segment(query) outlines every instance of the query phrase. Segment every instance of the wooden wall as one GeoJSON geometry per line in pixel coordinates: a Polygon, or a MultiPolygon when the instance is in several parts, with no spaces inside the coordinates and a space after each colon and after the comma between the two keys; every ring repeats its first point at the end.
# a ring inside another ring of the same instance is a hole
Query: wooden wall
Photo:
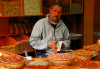
{"type": "Polygon", "coordinates": [[[99,30],[100,30],[100,0],[84,0],[84,45],[96,44],[94,43],[96,43],[98,38],[100,38],[100,37],[98,37],[94,35],[94,31],[99,30]]]}
{"type": "Polygon", "coordinates": [[[0,36],[7,35],[9,34],[9,18],[7,17],[2,18],[4,17],[0,18],[0,36]]]}
{"type": "Polygon", "coordinates": [[[82,35],[82,39],[81,40],[77,42],[77,46],[78,44],[80,49],[81,48],[84,46],[84,14],[80,14],[82,15],[77,15],[76,18],[76,31],[77,33],[81,33],[82,35]],[[80,46],[79,44],[80,42],[80,46]]]}
{"type": "MultiPolygon", "coordinates": [[[[94,31],[99,30],[100,30],[100,0],[95,0],[94,3],[94,25],[93,28],[94,26],[94,31]]],[[[94,38],[93,43],[96,43],[98,38],[100,38],[100,37],[98,37],[94,35],[92,36],[95,36],[93,38],[93,40],[94,38]]]]}
{"type": "Polygon", "coordinates": [[[93,44],[93,38],[94,32],[93,34],[94,29],[93,31],[94,18],[94,0],[84,0],[84,45],[88,45],[93,44]]]}

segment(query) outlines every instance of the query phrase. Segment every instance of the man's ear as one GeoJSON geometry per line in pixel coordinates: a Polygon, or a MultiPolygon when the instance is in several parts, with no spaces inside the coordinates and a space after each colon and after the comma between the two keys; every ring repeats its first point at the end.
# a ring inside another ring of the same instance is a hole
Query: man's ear
{"type": "Polygon", "coordinates": [[[51,13],[51,9],[49,9],[49,13],[51,13]]]}

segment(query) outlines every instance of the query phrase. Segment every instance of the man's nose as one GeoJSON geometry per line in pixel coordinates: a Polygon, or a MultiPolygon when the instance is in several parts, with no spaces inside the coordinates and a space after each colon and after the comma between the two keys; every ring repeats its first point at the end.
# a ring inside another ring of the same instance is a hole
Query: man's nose
{"type": "Polygon", "coordinates": [[[56,12],[56,15],[58,15],[58,12],[56,12]]]}

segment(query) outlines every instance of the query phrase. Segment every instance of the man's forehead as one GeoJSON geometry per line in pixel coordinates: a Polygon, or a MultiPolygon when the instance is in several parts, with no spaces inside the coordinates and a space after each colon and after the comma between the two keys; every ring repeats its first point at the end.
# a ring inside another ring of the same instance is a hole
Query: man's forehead
{"type": "Polygon", "coordinates": [[[52,9],[57,9],[62,10],[62,7],[58,6],[59,5],[54,5],[52,9]]]}

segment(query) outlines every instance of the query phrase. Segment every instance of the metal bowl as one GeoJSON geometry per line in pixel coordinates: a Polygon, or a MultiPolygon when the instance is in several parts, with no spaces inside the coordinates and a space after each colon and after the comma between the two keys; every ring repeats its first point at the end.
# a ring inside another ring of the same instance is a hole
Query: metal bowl
{"type": "Polygon", "coordinates": [[[100,37],[100,30],[96,30],[98,31],[94,31],[94,34],[99,37],[100,37]]]}
{"type": "Polygon", "coordinates": [[[74,51],[72,50],[65,50],[62,49],[56,53],[66,53],[74,51]]]}

